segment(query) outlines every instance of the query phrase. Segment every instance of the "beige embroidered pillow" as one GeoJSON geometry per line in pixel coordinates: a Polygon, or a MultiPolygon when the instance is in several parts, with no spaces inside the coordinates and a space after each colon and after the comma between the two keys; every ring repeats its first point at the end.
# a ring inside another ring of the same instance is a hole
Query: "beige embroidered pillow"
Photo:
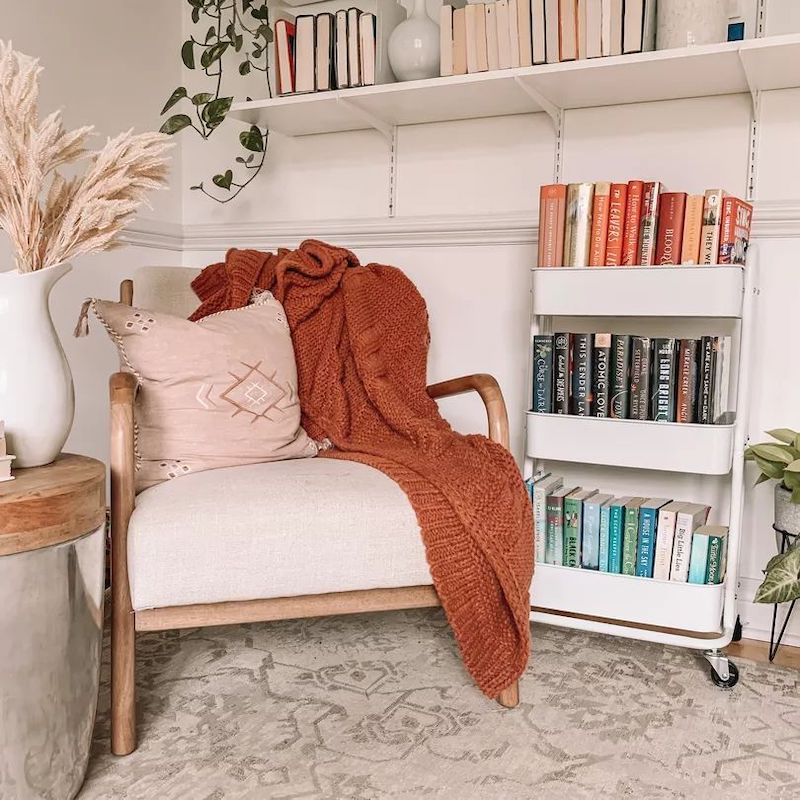
{"type": "Polygon", "coordinates": [[[275,460],[315,456],[318,448],[301,427],[294,352],[283,306],[267,291],[247,307],[212,315],[196,322],[102,300],[93,300],[90,305],[117,345],[124,363],[140,383],[136,399],[137,491],[189,472],[275,460]]]}

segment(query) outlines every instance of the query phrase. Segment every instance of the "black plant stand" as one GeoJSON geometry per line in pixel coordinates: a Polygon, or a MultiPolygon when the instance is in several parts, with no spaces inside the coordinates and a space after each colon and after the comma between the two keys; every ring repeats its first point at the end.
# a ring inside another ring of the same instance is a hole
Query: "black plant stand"
{"type": "MultiPolygon", "coordinates": [[[[769,648],[769,661],[772,662],[776,656],[794,609],[797,599],[791,602],[776,641],[775,633],[779,603],[774,605],[769,648]]],[[[788,547],[798,538],[798,534],[793,534],[778,528],[773,524],[774,531],[781,536],[780,550],[780,554],[785,553],[788,547]]]]}

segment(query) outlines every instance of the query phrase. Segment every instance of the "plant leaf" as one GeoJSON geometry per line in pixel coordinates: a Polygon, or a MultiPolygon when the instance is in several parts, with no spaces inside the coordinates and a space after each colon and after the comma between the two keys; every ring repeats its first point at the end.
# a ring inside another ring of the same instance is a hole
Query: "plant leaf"
{"type": "Polygon", "coordinates": [[[194,95],[191,99],[192,103],[196,106],[203,105],[211,101],[215,96],[211,93],[206,92],[202,92],[194,95]]]}
{"type": "Polygon", "coordinates": [[[247,60],[242,62],[239,66],[239,75],[246,75],[250,73],[251,69],[251,64],[249,60],[247,60]]]}
{"type": "Polygon", "coordinates": [[[191,126],[191,120],[189,116],[184,114],[178,114],[170,117],[165,121],[159,130],[162,133],[172,135],[182,130],[187,127],[191,126]]]}
{"type": "Polygon", "coordinates": [[[256,31],[256,35],[262,37],[266,43],[271,43],[273,40],[273,33],[269,25],[265,24],[260,24],[256,31]]]}
{"type": "Polygon", "coordinates": [[[184,41],[181,50],[181,55],[184,65],[191,70],[195,69],[194,44],[191,39],[184,41]]]}
{"type": "Polygon", "coordinates": [[[771,462],[777,462],[783,464],[789,464],[793,460],[792,455],[785,446],[781,445],[767,444],[758,444],[751,447],[756,456],[771,462]]]}
{"type": "Polygon", "coordinates": [[[260,8],[255,8],[251,9],[251,15],[256,19],[260,20],[264,20],[268,19],[269,10],[267,6],[265,5],[260,8]]]}
{"type": "Polygon", "coordinates": [[[216,33],[216,29],[213,25],[208,28],[205,38],[205,42],[208,43],[215,37],[216,33]]]}
{"type": "Polygon", "coordinates": [[[783,443],[792,445],[799,434],[791,429],[785,428],[772,429],[774,430],[767,431],[767,435],[768,435],[783,443]]]}
{"type": "Polygon", "coordinates": [[[785,470],[795,473],[800,473],[800,459],[796,459],[798,460],[793,461],[785,467],[785,470]]]}
{"type": "Polygon", "coordinates": [[[234,48],[236,52],[240,52],[244,42],[244,38],[241,34],[237,34],[233,39],[234,44],[234,48]]]}
{"type": "Polygon", "coordinates": [[[767,574],[755,594],[754,601],[761,603],[783,603],[800,598],[800,547],[795,545],[784,554],[773,558],[769,563],[767,574]]]}
{"type": "Polygon", "coordinates": [[[186,88],[181,86],[175,89],[172,93],[159,114],[164,114],[178,102],[187,96],[187,92],[186,88]]]}
{"type": "Polygon", "coordinates": [[[196,7],[192,9],[191,16],[192,22],[196,24],[199,22],[200,12],[200,8],[196,7]]]}
{"type": "Polygon", "coordinates": [[[212,179],[215,185],[226,190],[230,190],[233,177],[233,172],[229,169],[223,174],[214,175],[212,179]]]}
{"type": "Polygon", "coordinates": [[[783,476],[783,470],[781,466],[768,461],[766,461],[758,456],[756,456],[755,460],[760,470],[770,478],[774,480],[782,480],[783,476]]]}
{"type": "Polygon", "coordinates": [[[205,105],[200,115],[209,127],[214,128],[223,122],[232,104],[233,97],[225,97],[215,99],[205,105]]]}
{"type": "Polygon", "coordinates": [[[202,190],[203,188],[203,184],[202,181],[199,185],[189,186],[190,190],[202,190]]]}
{"type": "Polygon", "coordinates": [[[229,46],[229,42],[223,41],[224,42],[219,42],[204,50],[201,56],[200,64],[203,68],[207,68],[216,61],[220,59],[229,46]]]}
{"type": "Polygon", "coordinates": [[[244,148],[253,152],[264,152],[264,143],[263,136],[258,126],[252,125],[248,131],[240,133],[239,136],[240,142],[244,148]]]}
{"type": "Polygon", "coordinates": [[[763,473],[761,474],[760,474],[755,483],[754,486],[756,486],[764,482],[771,480],[771,478],[767,475],[763,473]]]}

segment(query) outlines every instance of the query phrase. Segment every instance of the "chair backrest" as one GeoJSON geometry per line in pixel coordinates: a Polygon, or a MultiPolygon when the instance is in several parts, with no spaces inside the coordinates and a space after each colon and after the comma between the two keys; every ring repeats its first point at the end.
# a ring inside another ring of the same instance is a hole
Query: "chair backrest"
{"type": "Polygon", "coordinates": [[[182,267],[144,267],[135,271],[133,279],[133,305],[143,309],[171,314],[186,318],[197,308],[199,302],[190,285],[192,280],[200,273],[201,269],[182,267]]]}

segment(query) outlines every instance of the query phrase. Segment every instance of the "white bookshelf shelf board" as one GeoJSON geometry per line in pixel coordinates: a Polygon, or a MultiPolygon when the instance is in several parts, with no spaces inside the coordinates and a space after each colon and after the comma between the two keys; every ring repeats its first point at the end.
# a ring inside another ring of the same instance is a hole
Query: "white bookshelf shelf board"
{"type": "Polygon", "coordinates": [[[744,286],[744,276],[742,268],[718,266],[708,267],[683,266],[647,268],[643,267],[533,268],[533,314],[556,316],[710,317],[735,318],[741,315],[744,286]]]}
{"type": "Polygon", "coordinates": [[[612,574],[590,570],[536,563],[530,604],[538,611],[589,616],[629,624],[674,629],[696,633],[721,635],[725,585],[699,585],[612,574]]]}
{"type": "Polygon", "coordinates": [[[735,425],[708,425],[626,420],[528,412],[527,418],[527,455],[532,458],[664,471],[711,475],[725,475],[731,471],[735,425]]]}
{"type": "Polygon", "coordinates": [[[295,136],[528,113],[652,101],[731,94],[800,86],[800,35],[794,34],[751,40],[464,75],[235,103],[230,113],[248,123],[262,125],[286,135],[295,136]]]}

